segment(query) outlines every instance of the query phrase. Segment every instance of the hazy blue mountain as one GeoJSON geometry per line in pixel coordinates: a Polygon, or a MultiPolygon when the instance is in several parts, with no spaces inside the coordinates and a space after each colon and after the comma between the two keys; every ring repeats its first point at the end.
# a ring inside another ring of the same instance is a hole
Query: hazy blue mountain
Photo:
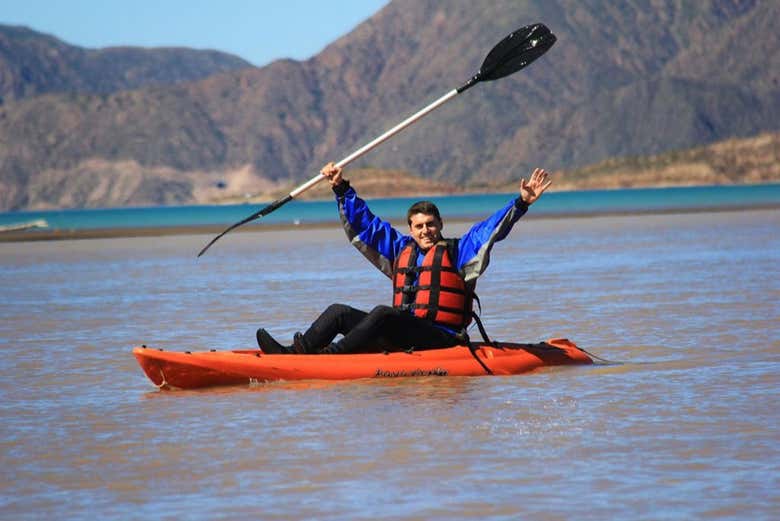
{"type": "Polygon", "coordinates": [[[67,44],[55,37],[37,32],[25,27],[4,25],[0,24],[0,103],[11,101],[47,93],[83,93],[104,94],[153,85],[165,85],[198,80],[217,73],[245,68],[252,65],[242,59],[222,52],[195,50],[183,48],[163,48],[151,49],[127,47],[118,47],[102,49],[87,49],[67,44]]]}

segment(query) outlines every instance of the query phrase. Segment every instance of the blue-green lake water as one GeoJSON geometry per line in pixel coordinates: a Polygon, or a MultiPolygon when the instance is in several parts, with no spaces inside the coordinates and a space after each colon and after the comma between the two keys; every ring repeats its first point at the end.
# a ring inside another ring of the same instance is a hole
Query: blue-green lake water
{"type": "MultiPolygon", "coordinates": [[[[534,206],[532,216],[589,215],[607,213],[658,212],[685,210],[723,209],[780,205],[780,184],[711,186],[556,192],[547,194],[534,206]]],[[[50,229],[69,230],[178,226],[229,225],[261,209],[264,205],[243,204],[239,205],[211,205],[34,211],[0,213],[0,225],[46,219],[50,229]]],[[[260,224],[302,224],[335,222],[339,219],[332,200],[322,201],[294,201],[256,222],[260,224]]],[[[516,194],[472,194],[466,195],[432,197],[439,207],[445,219],[478,217],[489,214],[516,194]]],[[[377,214],[388,220],[401,220],[409,206],[420,198],[371,199],[371,208],[377,214]]]]}

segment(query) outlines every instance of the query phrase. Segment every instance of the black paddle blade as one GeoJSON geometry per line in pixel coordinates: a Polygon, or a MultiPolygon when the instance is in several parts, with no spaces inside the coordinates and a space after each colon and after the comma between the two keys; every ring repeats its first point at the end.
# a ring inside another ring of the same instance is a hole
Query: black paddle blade
{"type": "Polygon", "coordinates": [[[288,195],[271,203],[259,211],[240,221],[230,226],[214,238],[198,253],[197,257],[201,257],[216,241],[234,229],[240,226],[263,216],[267,215],[292,200],[292,196],[288,195]]]}
{"type": "Polygon", "coordinates": [[[543,23],[536,23],[519,29],[508,35],[491,50],[483,62],[477,75],[480,81],[490,81],[505,77],[525,67],[541,56],[551,48],[557,39],[543,23]]]}

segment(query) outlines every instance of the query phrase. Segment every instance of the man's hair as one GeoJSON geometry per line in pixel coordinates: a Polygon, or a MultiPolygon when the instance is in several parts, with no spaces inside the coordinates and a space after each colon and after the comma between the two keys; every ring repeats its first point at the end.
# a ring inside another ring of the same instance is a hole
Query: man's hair
{"type": "Polygon", "coordinates": [[[433,202],[429,201],[418,201],[412,205],[409,209],[407,213],[407,219],[408,225],[411,225],[411,217],[416,214],[420,213],[426,215],[430,215],[434,216],[437,220],[441,222],[441,217],[439,211],[437,207],[433,202]]]}

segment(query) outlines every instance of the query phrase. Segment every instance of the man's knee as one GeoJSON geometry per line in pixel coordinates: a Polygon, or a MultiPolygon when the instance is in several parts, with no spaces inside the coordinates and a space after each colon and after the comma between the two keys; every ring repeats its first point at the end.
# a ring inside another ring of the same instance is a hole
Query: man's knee
{"type": "Polygon", "coordinates": [[[368,315],[374,318],[381,318],[393,315],[397,313],[396,309],[391,306],[385,305],[376,305],[371,311],[368,315]]]}
{"type": "Polygon", "coordinates": [[[350,306],[338,303],[333,303],[326,309],[326,313],[332,316],[339,316],[351,312],[353,308],[350,307],[350,306]]]}
{"type": "Polygon", "coordinates": [[[375,308],[371,310],[371,315],[387,315],[395,313],[395,309],[393,306],[389,306],[382,304],[373,307],[375,308]]]}

